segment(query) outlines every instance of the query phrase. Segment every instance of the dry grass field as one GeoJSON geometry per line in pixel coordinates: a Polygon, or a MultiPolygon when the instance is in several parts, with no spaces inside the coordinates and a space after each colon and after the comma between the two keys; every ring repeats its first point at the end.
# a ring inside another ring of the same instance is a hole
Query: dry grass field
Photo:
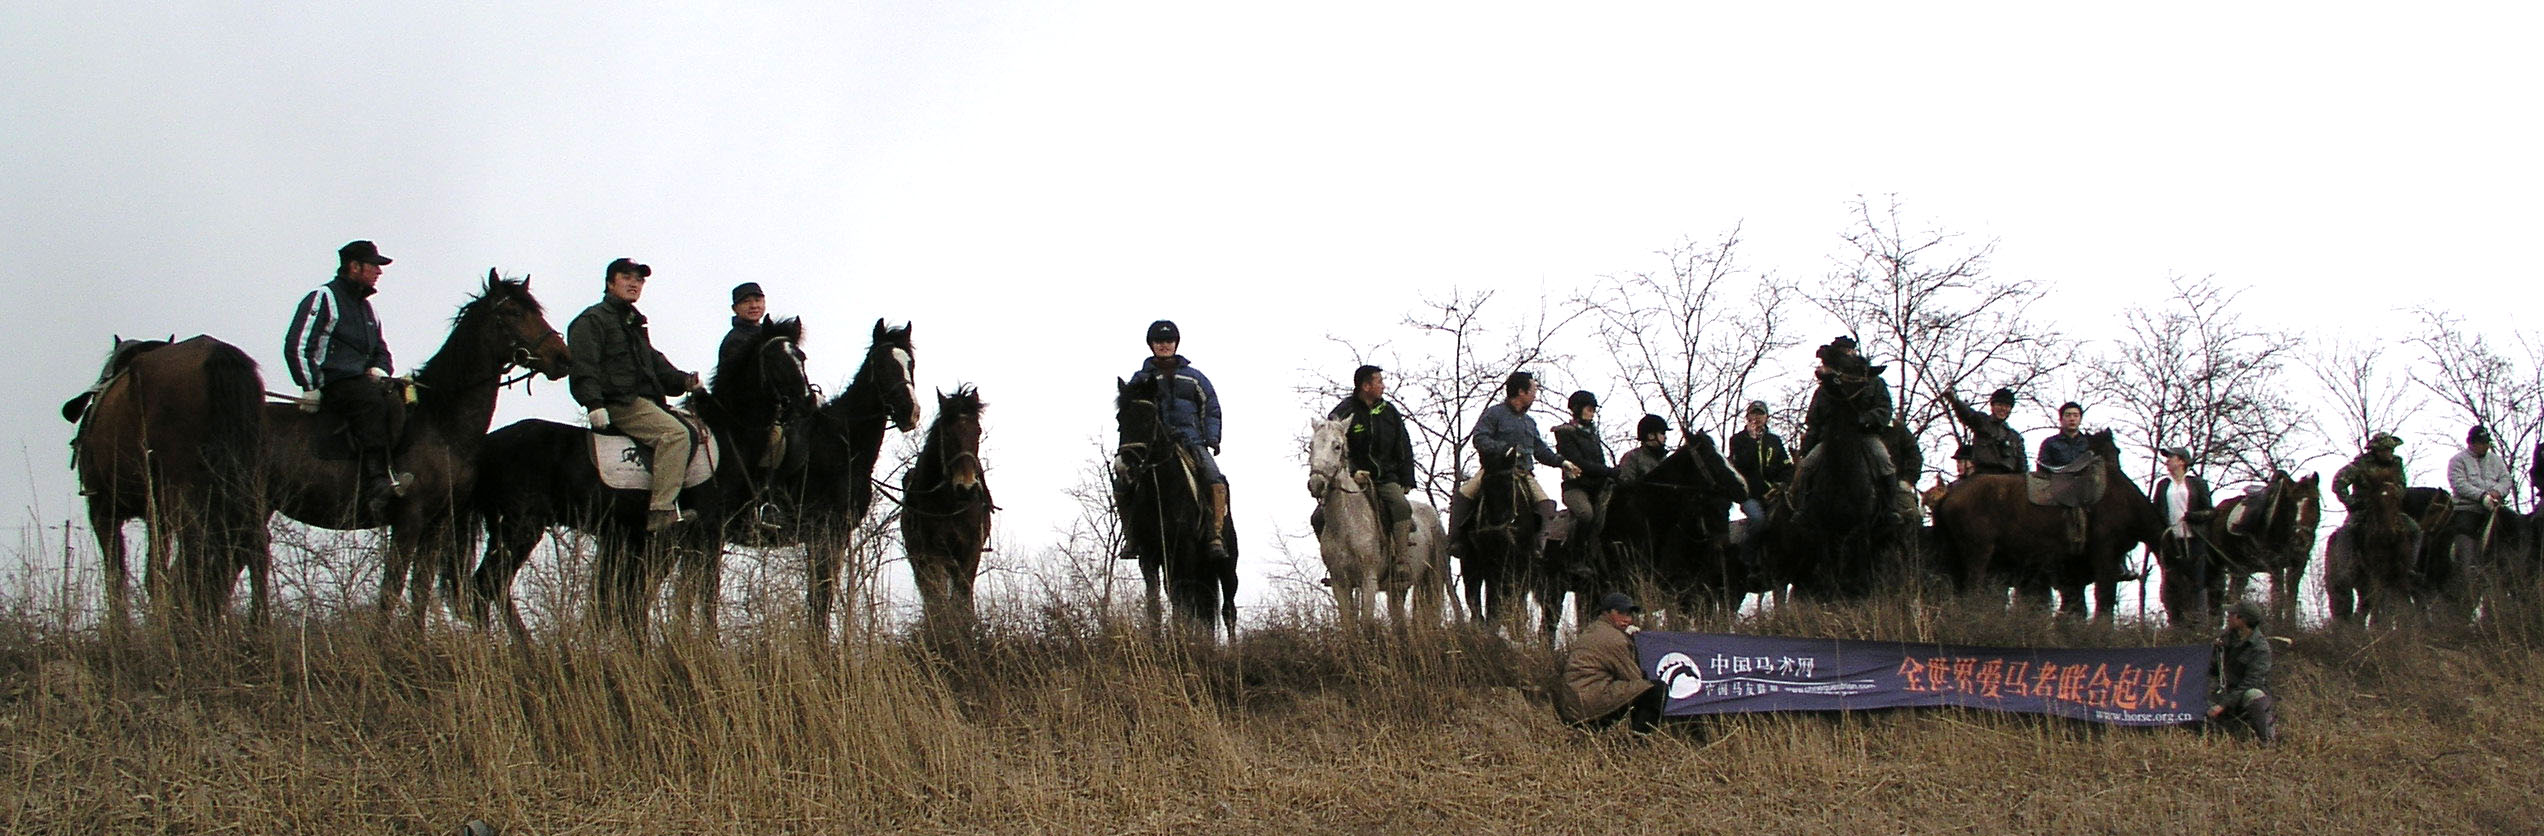
{"type": "MultiPolygon", "coordinates": [[[[718,641],[668,639],[640,652],[608,633],[555,625],[530,647],[437,621],[419,632],[358,617],[316,621],[288,611],[266,632],[178,636],[147,626],[113,640],[21,605],[0,619],[0,823],[11,833],[446,833],[475,818],[513,834],[970,832],[2187,833],[2528,833],[2544,826],[2544,695],[2536,623],[2388,631],[2343,628],[2295,634],[2278,676],[2286,736],[2277,749],[2187,730],[2127,731],[2025,717],[1954,711],[1738,718],[1674,727],[1649,739],[1558,726],[1542,690],[1556,657],[1534,639],[1513,644],[1464,627],[1356,637],[1332,630],[1319,606],[1272,613],[1230,646],[1160,638],[1142,622],[1054,602],[992,613],[971,636],[930,640],[878,635],[809,643],[796,630],[729,627],[718,641]]],[[[1759,633],[1994,644],[2114,645],[2148,641],[2144,633],[1887,600],[1845,608],[1796,607],[1736,625],[1759,633]]]]}

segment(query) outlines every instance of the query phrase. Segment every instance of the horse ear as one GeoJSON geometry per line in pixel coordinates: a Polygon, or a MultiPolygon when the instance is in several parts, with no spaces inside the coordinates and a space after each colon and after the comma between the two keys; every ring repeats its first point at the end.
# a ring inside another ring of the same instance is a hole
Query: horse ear
{"type": "Polygon", "coordinates": [[[487,276],[486,284],[484,289],[489,292],[493,291],[500,283],[500,276],[497,268],[490,267],[487,276]]]}
{"type": "Polygon", "coordinates": [[[1878,376],[1884,373],[1889,365],[1886,364],[1868,366],[1867,375],[1878,376]]]}
{"type": "Polygon", "coordinates": [[[527,274],[524,274],[521,280],[521,287],[525,292],[529,290],[531,275],[527,274]]]}
{"type": "Polygon", "coordinates": [[[873,339],[878,340],[882,340],[885,336],[887,331],[884,318],[878,318],[875,322],[873,328],[873,339]]]}

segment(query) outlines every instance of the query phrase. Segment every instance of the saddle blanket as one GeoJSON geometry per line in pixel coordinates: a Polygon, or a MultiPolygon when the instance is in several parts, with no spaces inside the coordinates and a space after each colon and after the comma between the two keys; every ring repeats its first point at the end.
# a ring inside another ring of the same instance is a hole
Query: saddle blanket
{"type": "MultiPolygon", "coordinates": [[[[646,490],[650,488],[652,450],[629,436],[587,432],[593,462],[602,482],[609,488],[627,490],[646,490]]],[[[688,427],[695,441],[687,472],[682,482],[683,488],[694,487],[712,478],[722,454],[714,436],[695,417],[675,410],[670,413],[688,427]]]]}
{"type": "Polygon", "coordinates": [[[2099,500],[2105,488],[2105,469],[2095,465],[2100,457],[2088,455],[2056,471],[2046,472],[2036,471],[2026,475],[2029,499],[2033,505],[2073,507],[2089,507],[2099,500]]]}

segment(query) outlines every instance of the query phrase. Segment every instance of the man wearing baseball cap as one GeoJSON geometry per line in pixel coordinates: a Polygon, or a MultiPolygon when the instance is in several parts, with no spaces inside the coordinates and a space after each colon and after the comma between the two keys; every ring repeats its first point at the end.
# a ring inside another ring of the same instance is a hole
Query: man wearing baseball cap
{"type": "Polygon", "coordinates": [[[731,291],[733,316],[730,330],[721,344],[718,353],[718,370],[738,364],[740,354],[760,332],[764,323],[766,308],[764,293],[756,282],[745,282],[735,286],[731,291]]]}
{"type": "Polygon", "coordinates": [[[1642,670],[1630,634],[1640,631],[1633,622],[1642,609],[1624,592],[1610,592],[1600,599],[1598,613],[1579,630],[1568,652],[1564,667],[1563,688],[1555,700],[1559,719],[1577,728],[1597,730],[1626,719],[1635,733],[1647,733],[1655,727],[1668,696],[1658,682],[1647,677],[1642,670]]]}
{"type": "Polygon", "coordinates": [[[340,416],[355,447],[358,478],[357,496],[367,519],[382,524],[396,493],[391,452],[393,400],[388,378],[396,369],[370,300],[386,265],[393,263],[370,240],[355,240],[339,248],[339,266],[333,279],[302,298],[287,330],[284,349],[290,374],[303,391],[301,409],[340,416]]]}
{"type": "Polygon", "coordinates": [[[2270,692],[2272,653],[2268,638],[2260,631],[2265,621],[2261,607],[2249,600],[2236,602],[2229,612],[2226,629],[2216,642],[2220,652],[2220,676],[2207,717],[2212,724],[2241,724],[2265,745],[2276,743],[2275,699],[2270,692]]]}

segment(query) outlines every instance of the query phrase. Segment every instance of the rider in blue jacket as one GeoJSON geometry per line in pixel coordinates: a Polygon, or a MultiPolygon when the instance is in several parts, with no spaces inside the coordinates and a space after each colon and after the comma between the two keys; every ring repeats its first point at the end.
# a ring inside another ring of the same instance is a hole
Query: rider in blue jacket
{"type": "Polygon", "coordinates": [[[1152,353],[1128,380],[1130,386],[1157,386],[1157,402],[1170,433],[1189,451],[1209,488],[1209,519],[1208,546],[1214,558],[1225,559],[1224,534],[1228,503],[1228,483],[1214,459],[1221,445],[1222,410],[1212,382],[1178,353],[1181,332],[1171,320],[1158,320],[1150,325],[1145,339],[1152,353]]]}

